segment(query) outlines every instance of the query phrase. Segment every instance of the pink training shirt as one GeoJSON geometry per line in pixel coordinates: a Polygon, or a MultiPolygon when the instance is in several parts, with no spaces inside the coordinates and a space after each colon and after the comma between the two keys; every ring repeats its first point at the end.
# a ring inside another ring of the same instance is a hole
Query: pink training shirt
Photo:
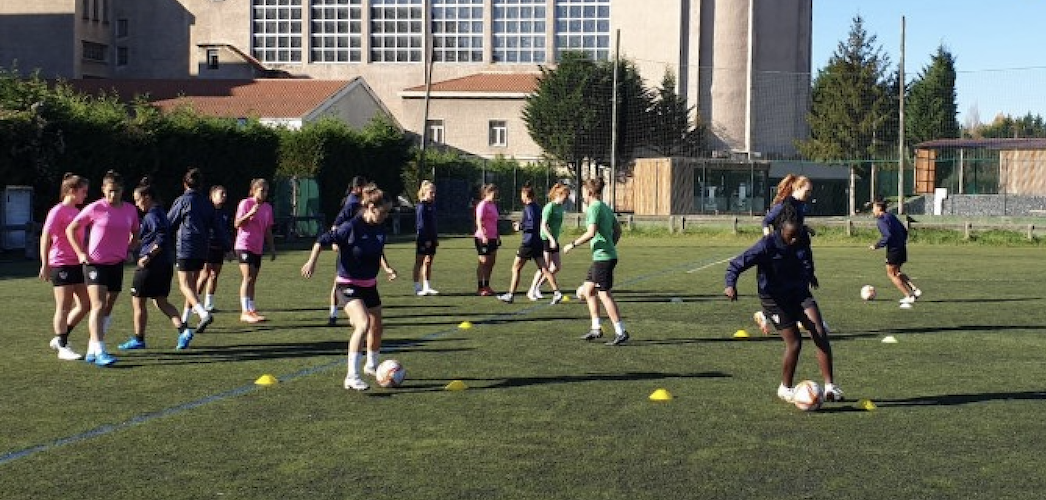
{"type": "MultiPolygon", "coordinates": [[[[253,217],[238,228],[234,248],[238,250],[246,250],[252,253],[260,255],[264,253],[265,234],[275,224],[271,204],[263,202],[253,217]]],[[[241,201],[238,205],[235,216],[237,220],[247,213],[258,203],[252,196],[241,201]]]]}
{"type": "Polygon", "coordinates": [[[483,233],[478,227],[474,235],[477,238],[481,238],[484,231],[488,239],[494,240],[498,238],[498,229],[497,224],[499,215],[497,207],[494,202],[483,200],[476,206],[475,213],[476,217],[482,223],[483,233]]]}
{"type": "MultiPolygon", "coordinates": [[[[67,237],[66,230],[68,226],[81,211],[75,207],[59,203],[48,212],[43,228],[43,235],[50,239],[51,244],[48,255],[48,264],[53,267],[76,265],[80,264],[78,258],[67,237]]],[[[82,244],[84,237],[84,231],[82,226],[75,235],[82,244]]]]}
{"type": "Polygon", "coordinates": [[[88,249],[88,259],[91,264],[109,265],[122,263],[126,260],[132,236],[138,232],[140,223],[136,207],[130,203],[124,202],[118,207],[111,205],[106,199],[102,198],[86,206],[74,219],[83,226],[90,226],[88,249]]]}

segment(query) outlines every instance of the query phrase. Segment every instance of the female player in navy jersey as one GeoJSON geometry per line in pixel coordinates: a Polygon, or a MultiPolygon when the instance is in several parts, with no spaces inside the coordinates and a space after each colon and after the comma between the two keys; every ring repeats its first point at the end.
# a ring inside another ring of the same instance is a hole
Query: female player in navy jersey
{"type": "Polygon", "coordinates": [[[736,284],[740,274],[753,266],[757,266],[758,292],[765,316],[775,326],[785,343],[781,381],[777,393],[779,398],[791,403],[794,393],[794,376],[802,344],[797,324],[802,323],[809,332],[816,347],[818,364],[825,381],[825,395],[827,401],[837,401],[843,398],[842,390],[834,383],[832,350],[818,307],[810,291],[815,282],[813,261],[803,249],[799,240],[801,229],[791,209],[786,209],[777,229],[769,235],[762,238],[754,245],[729,263],[725,276],[726,287],[723,293],[733,302],[737,297],[736,284]]]}
{"type": "Polygon", "coordinates": [[[440,293],[431,286],[431,270],[438,243],[436,216],[434,204],[436,193],[436,186],[432,181],[424,180],[421,184],[418,193],[418,202],[415,208],[416,214],[416,256],[413,274],[415,294],[419,296],[432,295],[440,293]]]}
{"type": "Polygon", "coordinates": [[[384,199],[384,193],[373,184],[363,189],[359,215],[344,222],[336,228],[321,235],[313,246],[309,259],[301,268],[302,276],[309,278],[313,275],[318,257],[324,246],[337,245],[339,249],[337,268],[337,295],[354,328],[348,347],[347,375],[344,381],[344,388],[360,391],[369,389],[369,385],[360,377],[359,366],[362,359],[363,338],[366,334],[366,364],[363,369],[364,374],[375,375],[383,330],[381,301],[377,286],[377,276],[379,269],[384,269],[390,282],[397,277],[396,272],[387,262],[384,255],[386,236],[383,224],[390,206],[384,199]]]}
{"type": "MultiPolygon", "coordinates": [[[[524,264],[529,260],[533,259],[539,270],[550,284],[553,290],[553,297],[550,304],[558,304],[563,298],[554,275],[549,271],[544,255],[544,248],[539,234],[541,218],[541,209],[534,199],[534,188],[527,182],[522,188],[520,194],[524,207],[522,219],[517,225],[517,229],[523,233],[521,243],[511,268],[511,277],[509,291],[497,297],[503,302],[512,303],[520,280],[520,273],[524,264]]],[[[528,293],[529,297],[533,293],[528,293]]]]}

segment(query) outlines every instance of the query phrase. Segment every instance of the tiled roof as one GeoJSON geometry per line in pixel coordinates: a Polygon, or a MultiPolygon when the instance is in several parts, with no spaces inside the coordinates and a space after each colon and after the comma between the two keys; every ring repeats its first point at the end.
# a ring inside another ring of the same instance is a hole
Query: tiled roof
{"type": "MultiPolygon", "coordinates": [[[[537,86],[537,80],[540,74],[534,73],[477,73],[468,76],[432,83],[432,92],[453,92],[457,93],[464,92],[489,93],[517,93],[528,94],[533,92],[537,86]]],[[[425,84],[405,89],[406,92],[425,92],[425,84]]]]}
{"type": "Polygon", "coordinates": [[[191,105],[194,110],[203,115],[224,117],[301,118],[319,107],[350,83],[346,80],[276,79],[266,80],[213,80],[195,79],[173,80],[156,80],[82,79],[68,82],[77,90],[90,94],[115,93],[124,101],[131,101],[137,96],[143,96],[166,112],[180,105],[191,105]]]}
{"type": "Polygon", "coordinates": [[[925,142],[915,145],[920,149],[1004,149],[1035,150],[1046,149],[1046,139],[1040,138],[990,138],[986,139],[938,139],[925,142]]]}

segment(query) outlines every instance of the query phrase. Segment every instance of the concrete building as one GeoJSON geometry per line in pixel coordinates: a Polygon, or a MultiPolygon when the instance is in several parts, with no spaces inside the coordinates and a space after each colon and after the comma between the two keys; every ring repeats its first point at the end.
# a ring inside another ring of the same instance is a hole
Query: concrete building
{"type": "MultiPolygon", "coordinates": [[[[636,63],[649,86],[656,86],[667,71],[676,76],[677,91],[697,106],[712,135],[712,148],[774,157],[794,154],[794,139],[807,137],[805,115],[809,102],[812,0],[395,0],[38,0],[0,0],[0,66],[10,66],[16,59],[22,73],[38,67],[44,77],[208,79],[251,78],[286,75],[327,80],[364,78],[401,124],[418,135],[426,124],[410,107],[418,86],[425,82],[427,53],[433,58],[432,82],[452,81],[487,73],[536,73],[540,65],[552,65],[563,50],[583,50],[598,60],[613,57],[615,34],[620,33],[620,54],[636,63]]],[[[494,117],[476,116],[468,134],[481,130],[484,138],[494,117]]],[[[467,149],[454,141],[462,135],[447,129],[447,145],[467,149]]],[[[517,148],[509,146],[501,153],[514,157],[517,148]]],[[[439,121],[439,106],[428,116],[439,121]]]]}

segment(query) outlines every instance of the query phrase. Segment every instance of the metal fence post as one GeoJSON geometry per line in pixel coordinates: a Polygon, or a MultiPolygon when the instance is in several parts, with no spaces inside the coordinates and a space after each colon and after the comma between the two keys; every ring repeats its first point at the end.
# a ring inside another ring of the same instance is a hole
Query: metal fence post
{"type": "Polygon", "coordinates": [[[964,239],[969,240],[971,236],[971,233],[972,223],[968,221],[964,223],[964,239]]]}

